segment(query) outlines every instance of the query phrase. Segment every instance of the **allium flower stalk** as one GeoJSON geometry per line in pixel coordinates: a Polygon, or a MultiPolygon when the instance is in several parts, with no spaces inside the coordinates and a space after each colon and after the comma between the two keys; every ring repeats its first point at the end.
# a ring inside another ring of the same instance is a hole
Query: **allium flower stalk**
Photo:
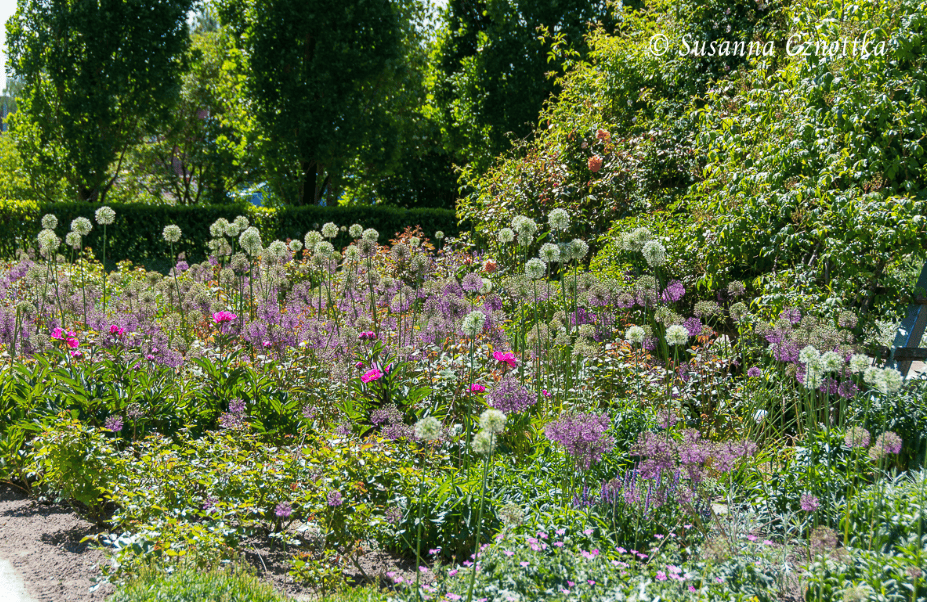
{"type": "Polygon", "coordinates": [[[651,240],[645,244],[642,250],[642,253],[649,266],[654,268],[662,266],[665,262],[666,258],[665,249],[661,243],[651,240]]]}
{"type": "Polygon", "coordinates": [[[551,228],[562,232],[568,230],[570,223],[570,217],[567,211],[561,208],[557,208],[548,213],[548,221],[551,228]]]}

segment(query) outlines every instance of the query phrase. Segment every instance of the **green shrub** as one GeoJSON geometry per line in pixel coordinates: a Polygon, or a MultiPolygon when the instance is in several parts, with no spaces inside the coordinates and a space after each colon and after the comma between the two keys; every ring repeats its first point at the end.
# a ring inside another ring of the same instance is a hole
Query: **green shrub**
{"type": "Polygon", "coordinates": [[[192,566],[182,565],[167,573],[151,568],[143,569],[136,578],[123,586],[110,598],[110,602],[285,602],[290,599],[277,594],[269,584],[265,583],[241,568],[229,570],[216,569],[204,571],[192,566]]]}

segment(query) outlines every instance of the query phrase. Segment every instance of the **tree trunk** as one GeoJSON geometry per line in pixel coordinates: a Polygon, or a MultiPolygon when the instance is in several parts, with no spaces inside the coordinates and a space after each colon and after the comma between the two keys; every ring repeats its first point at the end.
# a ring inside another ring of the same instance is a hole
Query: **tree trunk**
{"type": "Polygon", "coordinates": [[[315,161],[302,161],[303,175],[303,179],[300,187],[298,204],[301,206],[316,203],[316,199],[317,165],[315,161]]]}

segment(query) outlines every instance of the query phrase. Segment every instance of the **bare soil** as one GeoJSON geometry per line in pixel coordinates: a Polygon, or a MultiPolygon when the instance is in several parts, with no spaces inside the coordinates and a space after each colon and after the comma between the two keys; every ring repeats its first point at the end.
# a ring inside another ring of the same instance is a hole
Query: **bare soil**
{"type": "Polygon", "coordinates": [[[95,534],[100,531],[64,506],[41,504],[27,497],[24,492],[8,484],[0,484],[0,556],[10,562],[22,576],[29,594],[38,602],[96,602],[105,600],[115,589],[110,585],[103,585],[91,594],[90,589],[94,584],[93,578],[101,576],[99,567],[105,560],[104,552],[90,548],[88,543],[80,543],[85,536],[95,534]]]}

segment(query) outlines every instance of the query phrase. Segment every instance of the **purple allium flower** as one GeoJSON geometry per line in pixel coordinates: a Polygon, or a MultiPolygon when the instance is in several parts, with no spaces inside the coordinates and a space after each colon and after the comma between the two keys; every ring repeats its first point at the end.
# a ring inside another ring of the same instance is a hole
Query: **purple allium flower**
{"type": "Polygon", "coordinates": [[[869,431],[862,427],[852,427],[846,432],[844,440],[846,446],[852,448],[868,446],[870,441],[870,435],[869,431]]]}
{"type": "Polygon", "coordinates": [[[668,429],[675,425],[678,421],[677,415],[672,411],[668,409],[663,409],[658,414],[658,424],[662,427],[660,428],[668,429]]]}
{"type": "Polygon", "coordinates": [[[563,416],[558,420],[546,425],[544,432],[546,437],[550,440],[561,444],[583,470],[587,470],[601,459],[602,455],[610,451],[614,446],[613,438],[605,434],[609,427],[610,423],[607,415],[589,413],[563,416]]]}
{"type": "Polygon", "coordinates": [[[698,317],[692,317],[683,323],[684,328],[688,331],[689,336],[699,336],[702,331],[702,324],[698,317]]]}
{"type": "Polygon", "coordinates": [[[208,512],[215,508],[215,504],[217,503],[217,499],[210,496],[207,496],[203,503],[203,510],[208,512]]]}
{"type": "Polygon", "coordinates": [[[760,368],[754,366],[750,368],[749,368],[747,372],[747,376],[752,378],[756,378],[762,376],[762,372],[760,368]]]}
{"type": "Polygon", "coordinates": [[[819,500],[816,496],[809,494],[803,494],[800,499],[800,506],[803,511],[808,512],[813,512],[819,508],[820,504],[819,500]]]}
{"type": "Polygon", "coordinates": [[[895,432],[888,431],[878,436],[872,446],[879,448],[885,453],[896,454],[900,453],[902,446],[902,440],[895,432]]]}
{"type": "Polygon", "coordinates": [[[482,278],[477,273],[469,273],[462,279],[461,286],[464,291],[472,293],[479,293],[483,286],[482,278]]]}
{"type": "Polygon", "coordinates": [[[513,372],[509,372],[497,385],[493,387],[487,397],[489,404],[494,408],[507,414],[512,413],[520,413],[536,403],[536,397],[526,388],[520,383],[513,372]]]}
{"type": "Polygon", "coordinates": [[[181,260],[176,263],[175,269],[177,272],[182,273],[188,270],[189,269],[189,265],[186,261],[182,260],[181,260]]]}
{"type": "Polygon", "coordinates": [[[858,386],[851,380],[844,380],[839,384],[837,391],[839,395],[843,398],[853,398],[858,391],[858,386]]]}
{"type": "Polygon", "coordinates": [[[784,320],[788,320],[792,325],[796,324],[801,321],[802,316],[800,311],[796,308],[789,308],[783,310],[780,314],[779,318],[784,320]]]}
{"type": "Polygon", "coordinates": [[[337,490],[333,490],[328,493],[327,498],[327,502],[329,506],[334,507],[340,506],[343,502],[342,494],[337,490]]]}
{"type": "Polygon", "coordinates": [[[123,420],[117,415],[111,415],[105,420],[104,428],[113,432],[120,432],[123,427],[123,420]]]}
{"type": "Polygon", "coordinates": [[[386,510],[385,515],[386,521],[390,524],[397,524],[401,521],[402,517],[402,512],[400,508],[396,507],[391,507],[386,510]]]}
{"type": "Polygon", "coordinates": [[[288,518],[292,513],[292,508],[290,504],[285,502],[277,504],[275,511],[275,516],[282,518],[288,518]]]}
{"type": "Polygon", "coordinates": [[[680,281],[676,280],[672,280],[667,285],[662,294],[662,300],[667,303],[671,302],[675,302],[681,299],[685,293],[685,289],[680,281]]]}

